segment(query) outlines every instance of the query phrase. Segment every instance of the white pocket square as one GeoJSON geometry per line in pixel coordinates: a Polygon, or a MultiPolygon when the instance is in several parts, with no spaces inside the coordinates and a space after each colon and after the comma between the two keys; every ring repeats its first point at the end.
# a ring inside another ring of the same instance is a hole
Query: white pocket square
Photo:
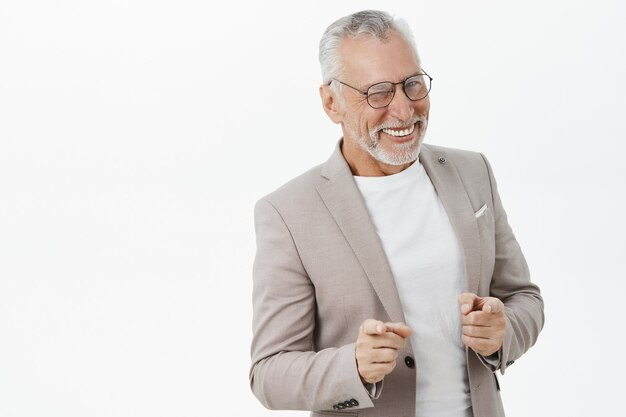
{"type": "Polygon", "coordinates": [[[488,209],[488,208],[487,204],[484,204],[479,210],[475,212],[475,217],[478,218],[484,215],[484,214],[488,209]]]}

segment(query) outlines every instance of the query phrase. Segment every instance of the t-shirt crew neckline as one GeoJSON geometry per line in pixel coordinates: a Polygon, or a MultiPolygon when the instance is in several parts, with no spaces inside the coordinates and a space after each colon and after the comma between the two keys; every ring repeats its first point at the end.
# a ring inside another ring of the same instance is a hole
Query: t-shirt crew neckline
{"type": "Polygon", "coordinates": [[[379,189],[384,186],[384,188],[388,190],[391,188],[400,188],[419,178],[423,170],[422,166],[418,159],[408,167],[399,173],[383,176],[372,176],[368,177],[364,176],[352,176],[361,190],[374,190],[379,189]]]}

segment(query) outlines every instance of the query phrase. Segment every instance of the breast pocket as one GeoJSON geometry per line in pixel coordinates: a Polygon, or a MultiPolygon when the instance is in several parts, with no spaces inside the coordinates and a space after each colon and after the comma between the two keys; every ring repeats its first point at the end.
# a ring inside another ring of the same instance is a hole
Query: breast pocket
{"type": "Polygon", "coordinates": [[[474,213],[475,217],[478,227],[480,235],[482,241],[488,240],[495,241],[494,230],[494,218],[493,212],[490,206],[485,204],[474,213]]]}
{"type": "Polygon", "coordinates": [[[495,258],[495,223],[493,210],[490,205],[485,204],[475,212],[475,220],[479,231],[481,258],[482,272],[482,279],[485,280],[486,288],[488,288],[488,283],[494,268],[495,258]]]}

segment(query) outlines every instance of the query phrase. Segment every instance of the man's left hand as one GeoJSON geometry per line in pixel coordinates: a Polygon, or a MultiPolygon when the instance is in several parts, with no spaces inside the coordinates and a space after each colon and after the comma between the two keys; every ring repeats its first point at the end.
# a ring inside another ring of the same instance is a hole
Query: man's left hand
{"type": "Polygon", "coordinates": [[[480,297],[472,293],[463,293],[458,296],[458,300],[462,316],[462,340],[465,345],[483,356],[488,356],[498,351],[503,344],[506,324],[506,317],[504,313],[504,304],[498,298],[490,297],[480,297]]]}

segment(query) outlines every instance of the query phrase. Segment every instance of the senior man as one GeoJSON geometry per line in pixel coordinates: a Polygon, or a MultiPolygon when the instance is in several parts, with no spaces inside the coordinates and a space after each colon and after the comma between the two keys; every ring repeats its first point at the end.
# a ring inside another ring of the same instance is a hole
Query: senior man
{"type": "Polygon", "coordinates": [[[324,83],[319,89],[324,110],[333,122],[341,125],[343,136],[330,158],[258,201],[255,210],[257,250],[253,271],[253,332],[250,383],[255,396],[269,409],[312,410],[312,416],[348,415],[397,417],[404,416],[504,416],[497,377],[534,344],[544,323],[543,302],[538,287],[530,281],[527,264],[508,223],[489,162],[479,153],[422,144],[428,121],[431,77],[421,65],[408,25],[380,11],[363,11],[339,19],[328,27],[321,40],[319,54],[324,83]]]}

